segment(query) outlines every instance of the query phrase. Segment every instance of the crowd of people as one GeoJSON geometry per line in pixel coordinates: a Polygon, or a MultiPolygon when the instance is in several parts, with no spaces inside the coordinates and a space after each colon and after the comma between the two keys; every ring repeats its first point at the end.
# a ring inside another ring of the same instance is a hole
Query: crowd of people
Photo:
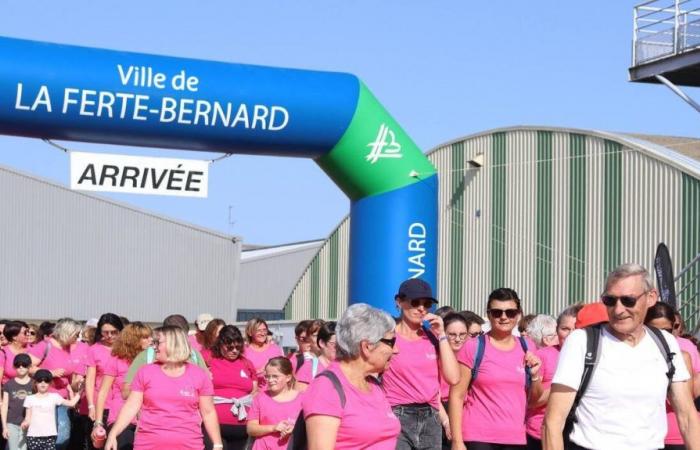
{"type": "Polygon", "coordinates": [[[700,450],[700,421],[694,400],[700,397],[700,355],[697,341],[685,334],[682,318],[671,306],[660,302],[648,272],[641,265],[624,264],[609,274],[599,302],[571,306],[557,316],[524,314],[521,301],[515,289],[496,288],[485,301],[485,319],[479,314],[440,306],[428,282],[411,278],[400,285],[395,296],[396,317],[360,302],[349,306],[337,323],[306,319],[295,326],[296,350],[286,355],[275,341],[266,322],[256,317],[242,329],[206,314],[197,317],[192,335],[186,317],[170,314],[157,329],[108,312],[86,324],[67,318],[37,326],[19,321],[0,321],[0,378],[2,385],[2,447],[11,450],[79,449],[136,450],[340,449],[571,450],[700,450]]]}

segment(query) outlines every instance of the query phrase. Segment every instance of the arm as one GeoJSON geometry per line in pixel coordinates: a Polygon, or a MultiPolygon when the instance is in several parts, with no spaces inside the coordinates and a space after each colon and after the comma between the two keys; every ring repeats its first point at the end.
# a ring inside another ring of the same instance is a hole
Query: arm
{"type": "Polygon", "coordinates": [[[694,405],[691,393],[692,386],[689,380],[684,382],[675,382],[671,384],[669,395],[669,399],[675,412],[681,434],[682,434],[686,449],[691,450],[700,450],[700,419],[694,405]]]}
{"type": "Polygon", "coordinates": [[[335,447],[337,434],[340,424],[340,419],[336,417],[323,415],[312,415],[306,419],[306,426],[308,442],[308,450],[333,450],[335,447]]]}
{"type": "Polygon", "coordinates": [[[141,408],[143,400],[143,392],[133,391],[129,396],[121,410],[112,428],[109,433],[105,446],[105,450],[117,450],[117,446],[116,437],[129,425],[141,408]]]}
{"type": "Polygon", "coordinates": [[[452,437],[450,427],[449,417],[447,412],[439,398],[438,400],[439,409],[438,412],[439,418],[447,438],[451,441],[452,437]]]}
{"type": "Polygon", "coordinates": [[[85,388],[86,397],[88,405],[88,415],[90,420],[94,421],[97,417],[101,417],[96,415],[96,401],[97,401],[95,393],[96,375],[96,366],[88,366],[86,375],[85,388]]]}
{"type": "Polygon", "coordinates": [[[27,430],[31,422],[32,416],[32,408],[25,408],[25,417],[20,426],[22,430],[27,430]]]}
{"type": "Polygon", "coordinates": [[[462,432],[462,421],[464,401],[472,375],[470,367],[460,364],[460,379],[457,385],[451,386],[450,390],[448,406],[448,412],[450,427],[452,438],[452,449],[465,449],[462,432]]]}
{"type": "Polygon", "coordinates": [[[460,368],[454,352],[450,346],[446,336],[442,319],[438,316],[430,314],[425,317],[431,322],[432,331],[438,336],[439,369],[443,378],[449,385],[454,386],[460,381],[460,368]]]}
{"type": "Polygon", "coordinates": [[[199,396],[199,408],[203,423],[209,437],[215,448],[223,448],[218,419],[212,396],[199,396]]]}
{"type": "Polygon", "coordinates": [[[6,392],[2,392],[2,403],[0,407],[0,415],[2,426],[3,434],[2,432],[3,438],[7,439],[9,435],[8,431],[7,422],[7,418],[9,402],[9,394],[6,392]]]}
{"type": "Polygon", "coordinates": [[[543,450],[563,450],[563,432],[567,416],[575,400],[576,392],[573,388],[558,384],[553,384],[550,390],[549,399],[544,422],[542,436],[543,446],[543,450]]]}
{"type": "Polygon", "coordinates": [[[104,414],[106,399],[116,377],[108,375],[104,375],[102,379],[102,383],[99,390],[97,398],[97,402],[95,410],[95,426],[99,425],[103,425],[102,420],[104,414]]]}
{"type": "Polygon", "coordinates": [[[63,399],[61,403],[61,405],[66,406],[73,408],[79,402],[80,398],[80,397],[79,393],[74,392],[70,385],[67,388],[69,396],[69,399],[63,399]]]}
{"type": "Polygon", "coordinates": [[[542,385],[543,377],[541,360],[532,352],[528,351],[525,356],[525,364],[530,368],[531,378],[531,384],[528,392],[527,401],[529,406],[540,399],[544,391],[542,385]]]}

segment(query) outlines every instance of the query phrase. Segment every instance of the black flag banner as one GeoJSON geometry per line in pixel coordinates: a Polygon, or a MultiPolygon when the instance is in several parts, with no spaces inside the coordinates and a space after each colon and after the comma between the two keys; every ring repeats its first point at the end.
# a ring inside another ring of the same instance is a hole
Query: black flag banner
{"type": "Polygon", "coordinates": [[[673,269],[672,264],[667,246],[663,243],[660,243],[657,248],[654,261],[654,265],[659,293],[662,301],[676,308],[676,295],[674,281],[673,269]]]}

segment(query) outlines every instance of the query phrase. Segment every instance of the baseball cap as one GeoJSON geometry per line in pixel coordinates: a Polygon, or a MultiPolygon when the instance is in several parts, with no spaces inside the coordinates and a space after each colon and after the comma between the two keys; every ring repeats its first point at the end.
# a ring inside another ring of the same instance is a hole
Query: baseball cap
{"type": "Polygon", "coordinates": [[[600,302],[595,303],[585,304],[578,313],[576,318],[575,327],[577,329],[601,323],[604,323],[609,321],[607,310],[604,304],[600,302]]]}
{"type": "Polygon", "coordinates": [[[96,328],[98,324],[99,320],[96,318],[91,318],[86,322],[85,326],[88,327],[96,328]]]}
{"type": "Polygon", "coordinates": [[[197,316],[196,322],[197,328],[201,331],[205,331],[206,328],[210,321],[213,320],[213,316],[210,314],[206,313],[202,313],[197,316]]]}
{"type": "Polygon", "coordinates": [[[43,381],[50,382],[53,380],[53,376],[51,372],[48,370],[44,369],[40,369],[34,374],[33,378],[35,382],[41,382],[43,381]]]}
{"type": "Polygon", "coordinates": [[[18,367],[21,365],[27,367],[31,367],[32,362],[30,357],[29,355],[24,353],[20,353],[15,356],[13,362],[13,367],[18,367]]]}
{"type": "Polygon", "coordinates": [[[432,300],[435,304],[439,302],[434,298],[430,284],[422,279],[412,278],[401,283],[399,290],[396,296],[403,300],[404,299],[410,300],[423,298],[432,300]]]}

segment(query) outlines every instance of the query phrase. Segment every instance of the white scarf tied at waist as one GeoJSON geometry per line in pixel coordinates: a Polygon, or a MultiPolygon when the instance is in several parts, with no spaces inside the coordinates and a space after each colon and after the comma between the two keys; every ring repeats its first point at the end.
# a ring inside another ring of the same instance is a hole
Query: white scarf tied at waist
{"type": "Polygon", "coordinates": [[[232,414],[237,417],[240,421],[247,419],[247,412],[246,407],[250,407],[252,405],[253,397],[251,394],[238,398],[227,398],[218,396],[214,396],[213,400],[215,404],[232,404],[231,409],[232,414]]]}

